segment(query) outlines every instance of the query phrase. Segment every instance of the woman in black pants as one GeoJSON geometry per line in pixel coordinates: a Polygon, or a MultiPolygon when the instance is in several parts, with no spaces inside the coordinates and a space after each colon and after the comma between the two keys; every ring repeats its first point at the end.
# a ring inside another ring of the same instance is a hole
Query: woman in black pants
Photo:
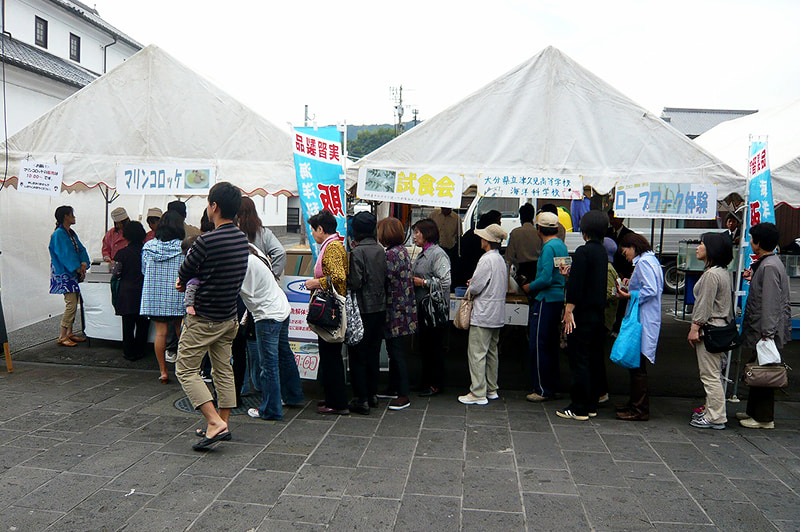
{"type": "MultiPolygon", "coordinates": [[[[412,226],[414,244],[423,249],[415,259],[412,268],[416,302],[419,307],[424,297],[433,289],[441,289],[449,309],[451,278],[451,265],[448,255],[438,244],[439,234],[436,224],[430,219],[424,219],[417,222],[412,226]]],[[[444,384],[444,341],[449,323],[433,327],[427,326],[423,318],[422,310],[418,310],[419,317],[418,337],[422,358],[422,383],[420,397],[428,397],[440,394],[444,384]]]]}
{"type": "Polygon", "coordinates": [[[128,242],[128,246],[118,251],[114,258],[113,277],[119,281],[119,285],[115,305],[116,314],[122,317],[123,358],[133,361],[145,357],[149,328],[149,319],[145,316],[140,315],[140,306],[144,277],[141,266],[142,248],[146,234],[142,225],[137,221],[127,223],[123,230],[123,235],[128,242]]]}
{"type": "MultiPolygon", "coordinates": [[[[336,219],[330,211],[324,210],[308,219],[314,240],[320,245],[317,261],[314,268],[314,278],[305,282],[307,290],[329,289],[330,282],[338,293],[343,296],[346,292],[347,254],[338,234],[336,219]]],[[[320,359],[320,378],[325,394],[324,402],[318,406],[318,413],[323,414],[348,415],[350,412],[348,407],[342,351],[342,343],[330,343],[318,336],[318,344],[320,359]]]]}

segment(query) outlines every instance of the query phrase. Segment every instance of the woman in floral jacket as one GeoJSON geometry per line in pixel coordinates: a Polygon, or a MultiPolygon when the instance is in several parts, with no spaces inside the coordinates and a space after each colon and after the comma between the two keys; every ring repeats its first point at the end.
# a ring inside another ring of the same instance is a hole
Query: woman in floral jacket
{"type": "Polygon", "coordinates": [[[389,217],[378,222],[378,240],[386,249],[387,271],[386,285],[387,299],[385,339],[389,362],[389,391],[387,395],[395,397],[390,401],[388,408],[394,410],[400,410],[410,406],[409,395],[409,382],[404,350],[405,337],[417,331],[417,311],[414,288],[411,259],[403,244],[405,235],[402,224],[397,218],[389,217]]]}

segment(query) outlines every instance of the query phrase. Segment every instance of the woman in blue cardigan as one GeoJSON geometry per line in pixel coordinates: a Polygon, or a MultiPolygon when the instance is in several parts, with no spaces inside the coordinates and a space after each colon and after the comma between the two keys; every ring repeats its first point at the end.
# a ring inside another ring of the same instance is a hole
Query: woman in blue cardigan
{"type": "Polygon", "coordinates": [[[62,316],[60,335],[57,342],[60,346],[74,347],[76,343],[86,341],[85,337],[73,334],[73,325],[77,308],[79,293],[79,283],[84,279],[90,260],[86,249],[80,241],[77,235],[71,228],[76,222],[73,208],[69,206],[60,206],[55,210],[56,228],[51,237],[49,245],[49,251],[51,259],[51,271],[50,294],[63,294],[65,302],[65,310],[62,316]]]}

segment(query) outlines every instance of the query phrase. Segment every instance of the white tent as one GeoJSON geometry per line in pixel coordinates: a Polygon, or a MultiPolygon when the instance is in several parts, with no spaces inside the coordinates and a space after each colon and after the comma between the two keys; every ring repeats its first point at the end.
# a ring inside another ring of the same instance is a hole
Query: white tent
{"type": "Polygon", "coordinates": [[[800,207],[800,125],[800,99],[786,104],[722,123],[696,138],[695,142],[746,176],[747,170],[750,136],[767,136],[774,199],[775,203],[785,203],[795,207],[800,207]]]}
{"type": "Polygon", "coordinates": [[[717,184],[719,198],[742,189],[743,180],[735,171],[695,145],[692,141],[553,47],[548,48],[456,104],[417,126],[358,161],[355,166],[386,169],[438,171],[464,175],[464,187],[475,185],[480,173],[513,173],[532,175],[583,175],[584,184],[592,185],[598,192],[607,193],[619,182],[639,181],[717,184]]]}
{"type": "MultiPolygon", "coordinates": [[[[104,197],[95,187],[115,189],[117,164],[157,163],[178,165],[189,161],[215,167],[217,181],[230,181],[248,194],[271,195],[263,203],[286,204],[285,196],[297,194],[290,133],[273,125],[155,46],[149,46],[56,106],[8,140],[8,177],[0,196],[0,278],[5,315],[9,331],[63,312],[61,297],[49,295],[49,258],[47,247],[54,224],[53,212],[61,204],[74,206],[77,217],[76,231],[94,259],[100,257],[100,242],[106,225],[104,197]],[[64,191],[57,197],[23,194],[13,188],[21,162],[27,160],[64,165],[64,191]]],[[[133,220],[150,206],[165,209],[172,196],[124,196],[120,196],[112,205],[125,207],[133,220]]],[[[197,226],[205,201],[201,197],[187,203],[190,222],[197,226]]]]}

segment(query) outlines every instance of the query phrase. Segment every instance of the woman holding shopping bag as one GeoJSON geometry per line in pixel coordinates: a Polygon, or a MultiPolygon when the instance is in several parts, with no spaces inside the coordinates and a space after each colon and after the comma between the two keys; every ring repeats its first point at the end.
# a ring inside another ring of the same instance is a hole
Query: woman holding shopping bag
{"type": "MultiPolygon", "coordinates": [[[[782,262],[774,252],[779,240],[779,231],[773,223],[759,223],[749,229],[751,247],[758,257],[745,274],[745,279],[750,280],[750,289],[745,308],[742,327],[742,346],[756,351],[766,348],[782,347],[785,343],[791,340],[791,310],[789,302],[789,281],[782,262]]],[[[750,386],[746,414],[738,413],[737,417],[743,427],[770,429],[774,428],[774,388],[758,387],[750,386]]],[[[759,364],[766,362],[759,359],[759,364]]]]}
{"type": "Polygon", "coordinates": [[[647,389],[647,377],[646,362],[655,363],[656,349],[660,332],[661,318],[661,297],[663,290],[663,274],[661,266],[646,238],[638,233],[629,233],[621,239],[619,246],[625,258],[634,265],[634,271],[627,285],[622,284],[618,289],[618,298],[629,299],[631,291],[638,291],[638,310],[641,327],[641,348],[640,363],[638,368],[629,369],[630,379],[630,397],[626,406],[616,413],[618,419],[632,421],[649,421],[649,397],[647,389]]]}

